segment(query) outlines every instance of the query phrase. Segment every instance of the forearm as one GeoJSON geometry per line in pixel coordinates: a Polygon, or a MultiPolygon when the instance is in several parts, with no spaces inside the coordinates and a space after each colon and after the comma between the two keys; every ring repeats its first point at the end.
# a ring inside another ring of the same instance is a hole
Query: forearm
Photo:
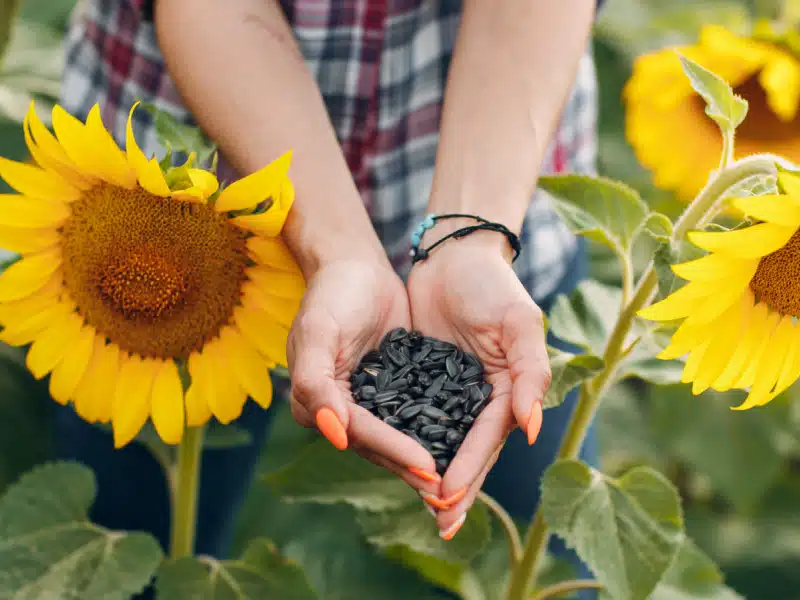
{"type": "Polygon", "coordinates": [[[288,150],[293,148],[293,162],[289,173],[296,188],[296,199],[284,229],[284,236],[307,275],[313,273],[322,262],[352,256],[385,256],[368,218],[331,125],[320,93],[299,52],[291,30],[276,2],[261,0],[157,0],[155,18],[160,47],[170,72],[186,104],[200,125],[218,145],[234,168],[243,175],[256,171],[288,150]]]}
{"type": "Polygon", "coordinates": [[[539,169],[587,44],[594,13],[595,0],[503,0],[465,0],[463,15],[447,85],[430,211],[435,213],[452,212],[470,213],[503,223],[515,231],[519,231],[535,187],[539,169]]]}

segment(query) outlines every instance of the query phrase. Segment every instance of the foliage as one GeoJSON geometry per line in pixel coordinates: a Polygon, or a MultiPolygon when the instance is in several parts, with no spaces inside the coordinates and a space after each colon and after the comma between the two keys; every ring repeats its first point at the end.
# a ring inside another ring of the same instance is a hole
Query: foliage
{"type": "MultiPolygon", "coordinates": [[[[737,600],[741,597],[799,599],[800,503],[800,409],[793,390],[766,408],[742,414],[728,410],[738,401],[729,393],[707,392],[699,399],[680,383],[683,362],[655,360],[667,333],[634,316],[641,286],[651,284],[658,298],[682,285],[668,267],[698,254],[674,224],[683,208],[668,193],[655,189],[624,140],[619,96],[633,57],[650,49],[691,40],[703,22],[713,21],[741,31],[755,12],[773,10],[765,2],[609,0],[596,28],[597,57],[601,78],[600,177],[560,176],[541,179],[560,216],[573,231],[592,240],[593,276],[569,296],[558,297],[548,317],[553,334],[581,349],[580,354],[551,350],[553,381],[544,406],[557,406],[569,391],[579,386],[583,405],[596,409],[604,460],[597,470],[579,462],[568,446],[543,480],[542,522],[574,548],[604,587],[601,597],[616,600],[737,600]]],[[[153,582],[156,598],[331,600],[403,599],[526,600],[574,577],[570,567],[548,556],[534,562],[536,587],[529,590],[511,558],[504,529],[488,504],[477,502],[455,539],[444,543],[418,495],[394,476],[350,453],[342,453],[293,423],[285,405],[276,405],[276,422],[259,466],[260,476],[238,514],[233,557],[184,556],[166,559],[154,539],[143,533],[109,530],[91,522],[96,483],[90,470],[74,463],[55,461],[49,428],[53,407],[44,385],[27,374],[21,353],[0,344],[0,599],[127,599],[153,582]]],[[[6,48],[0,77],[0,156],[24,157],[19,123],[32,96],[45,103],[57,97],[61,40],[72,1],[26,0],[20,8],[7,2],[0,13],[0,52],[6,48]]],[[[748,108],[718,76],[683,58],[685,71],[724,136],[731,136],[748,108]]],[[[212,162],[214,149],[199,131],[153,113],[160,134],[172,150],[212,162]]],[[[775,192],[774,176],[762,173],[741,179],[727,195],[761,195],[775,192]]],[[[207,447],[228,447],[253,443],[246,431],[216,426],[207,436],[207,447]]],[[[146,432],[140,438],[169,470],[175,455],[146,432]]],[[[534,551],[547,529],[532,526],[525,547],[534,551]]],[[[583,435],[578,423],[567,437],[583,435]]]]}

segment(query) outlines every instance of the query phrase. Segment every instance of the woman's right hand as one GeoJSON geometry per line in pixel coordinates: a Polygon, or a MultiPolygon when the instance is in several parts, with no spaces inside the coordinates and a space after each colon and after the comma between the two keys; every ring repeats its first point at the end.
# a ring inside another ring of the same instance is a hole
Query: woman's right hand
{"type": "Polygon", "coordinates": [[[386,261],[355,259],[344,259],[321,265],[309,279],[307,291],[289,334],[287,353],[292,386],[291,410],[296,422],[307,427],[316,427],[339,450],[350,448],[369,460],[395,473],[415,489],[438,496],[441,478],[436,474],[435,461],[429,452],[411,438],[388,425],[353,401],[350,392],[350,377],[362,356],[378,346],[385,334],[396,327],[410,328],[410,314],[407,292],[402,282],[386,261]]]}

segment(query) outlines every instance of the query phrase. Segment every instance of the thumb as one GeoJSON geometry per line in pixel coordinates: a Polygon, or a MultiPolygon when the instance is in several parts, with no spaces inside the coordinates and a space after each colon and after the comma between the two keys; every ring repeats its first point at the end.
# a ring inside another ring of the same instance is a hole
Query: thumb
{"type": "Polygon", "coordinates": [[[512,383],[512,406],[515,419],[520,427],[527,435],[529,444],[533,444],[537,438],[542,422],[542,401],[550,385],[551,373],[541,310],[534,304],[517,306],[509,312],[504,321],[503,339],[506,345],[504,349],[509,366],[512,383]]]}
{"type": "Polygon", "coordinates": [[[297,321],[290,337],[287,351],[293,398],[313,416],[319,430],[337,449],[344,450],[349,446],[347,431],[349,424],[348,393],[337,384],[335,374],[335,360],[338,353],[338,330],[332,322],[305,317],[297,321]]]}

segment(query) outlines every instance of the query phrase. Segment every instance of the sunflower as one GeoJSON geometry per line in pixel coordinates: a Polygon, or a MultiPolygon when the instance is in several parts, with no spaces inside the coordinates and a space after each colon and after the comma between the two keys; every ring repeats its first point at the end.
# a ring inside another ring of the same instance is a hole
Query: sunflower
{"type": "Polygon", "coordinates": [[[640,316],[657,321],[682,320],[667,347],[657,356],[662,359],[674,359],[688,354],[681,381],[692,384],[693,393],[698,394],[709,388],[721,391],[733,389],[749,389],[749,394],[739,409],[747,409],[765,404],[789,387],[800,375],[800,270],[800,177],[782,172],[778,179],[781,194],[741,198],[732,201],[736,209],[751,217],[755,224],[731,231],[698,231],[688,234],[692,244],[710,253],[700,258],[672,266],[672,271],[688,283],[662,300],[640,311],[640,316]]]}
{"type": "Polygon", "coordinates": [[[743,37],[716,25],[705,25],[696,44],[677,48],[670,48],[638,57],[634,63],[632,75],[623,93],[626,104],[626,134],[640,162],[653,171],[654,182],[658,187],[676,191],[681,198],[689,201],[705,185],[710,171],[717,168],[722,150],[722,141],[718,127],[705,113],[705,102],[692,88],[675,50],[725,79],[749,104],[748,116],[737,130],[736,145],[737,157],[768,151],[781,155],[795,162],[800,162],[800,117],[797,110],[800,97],[800,60],[790,48],[797,44],[781,43],[776,35],[769,38],[762,33],[757,37],[743,37]]]}
{"type": "Polygon", "coordinates": [[[144,156],[134,137],[129,114],[125,151],[120,149],[102,123],[98,106],[93,106],[84,125],[57,105],[51,114],[55,136],[42,124],[31,104],[24,123],[25,138],[35,165],[0,159],[0,176],[20,194],[2,196],[0,216],[0,246],[22,256],[0,276],[0,340],[14,346],[30,345],[25,363],[37,379],[50,374],[49,387],[52,397],[62,405],[72,401],[77,413],[88,422],[111,423],[116,448],[131,442],[149,418],[165,443],[179,443],[186,426],[200,426],[213,416],[224,424],[238,417],[248,396],[267,408],[273,394],[267,369],[286,363],[285,346],[290,325],[304,290],[303,277],[279,234],[293,201],[293,188],[287,176],[291,155],[287,153],[265,168],[220,190],[215,175],[187,164],[164,172],[156,159],[144,156]]]}

